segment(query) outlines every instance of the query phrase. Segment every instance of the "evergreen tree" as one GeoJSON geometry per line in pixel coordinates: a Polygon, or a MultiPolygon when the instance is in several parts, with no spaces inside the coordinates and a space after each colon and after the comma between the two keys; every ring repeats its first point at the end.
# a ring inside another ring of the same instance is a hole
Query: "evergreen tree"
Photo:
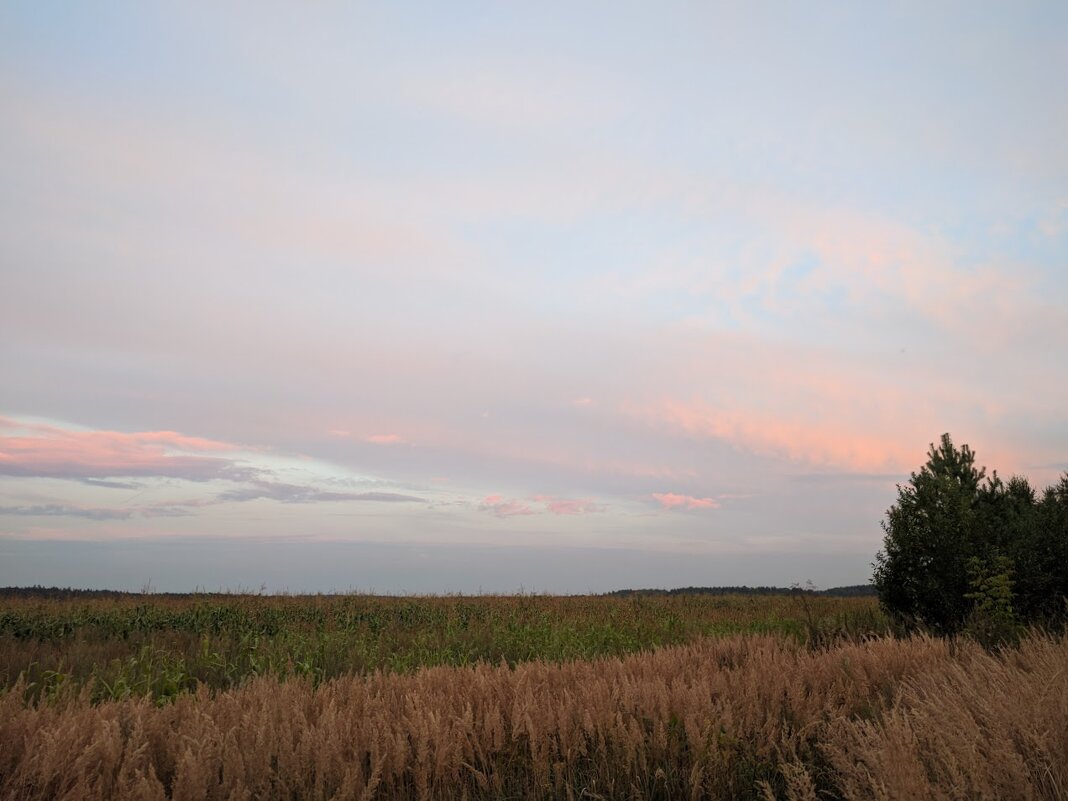
{"type": "Polygon", "coordinates": [[[1034,590],[1032,603],[1038,616],[1045,620],[1068,620],[1068,473],[1055,485],[1046,489],[1036,508],[1034,557],[1037,564],[1036,571],[1040,578],[1040,584],[1034,590]]]}
{"type": "Polygon", "coordinates": [[[994,472],[986,478],[985,469],[975,467],[975,453],[966,445],[956,449],[949,435],[944,433],[938,446],[931,445],[926,464],[898,489],[898,497],[883,523],[884,547],[874,562],[874,582],[884,610],[905,627],[921,626],[939,634],[953,634],[965,629],[981,633],[984,640],[1008,639],[1019,623],[1053,623],[1068,616],[1068,475],[1044,493],[1041,502],[1026,479],[1016,476],[1006,483],[994,472]]]}
{"type": "Polygon", "coordinates": [[[943,434],[939,447],[931,444],[927,463],[912,475],[908,484],[898,486],[898,502],[889,509],[883,527],[885,533],[884,550],[876,556],[874,579],[884,609],[894,618],[908,626],[920,624],[940,634],[954,633],[964,627],[971,603],[965,596],[970,590],[968,565],[973,557],[982,557],[977,528],[980,485],[985,475],[985,468],[975,468],[975,453],[966,445],[957,450],[948,434],[943,434]]]}

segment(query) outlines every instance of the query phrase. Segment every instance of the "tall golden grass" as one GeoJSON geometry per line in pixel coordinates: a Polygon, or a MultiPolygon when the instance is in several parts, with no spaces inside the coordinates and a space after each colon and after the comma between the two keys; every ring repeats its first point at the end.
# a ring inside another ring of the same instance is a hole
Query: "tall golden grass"
{"type": "Polygon", "coordinates": [[[205,687],[161,706],[146,698],[92,704],[89,689],[59,691],[51,702],[28,702],[19,685],[0,695],[0,799],[97,799],[502,799],[901,799],[1066,799],[1068,789],[1068,641],[1036,633],[1014,650],[992,654],[967,641],[876,639],[815,650],[791,639],[756,635],[714,639],[617,658],[572,662],[430,668],[408,674],[379,672],[313,683],[299,679],[255,678],[239,688],[213,694],[205,687]]]}

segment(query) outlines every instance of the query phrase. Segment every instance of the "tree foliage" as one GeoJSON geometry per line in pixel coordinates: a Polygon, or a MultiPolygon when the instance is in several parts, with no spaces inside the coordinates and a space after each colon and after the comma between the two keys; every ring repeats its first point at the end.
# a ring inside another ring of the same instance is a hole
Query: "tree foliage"
{"type": "Polygon", "coordinates": [[[946,433],[937,446],[932,444],[925,464],[898,488],[897,502],[886,512],[884,548],[874,562],[874,581],[884,610],[907,627],[921,626],[939,634],[953,634],[965,629],[997,632],[1014,630],[1017,624],[1064,620],[1068,595],[1068,473],[1039,499],[1025,478],[1017,476],[1007,482],[977,466],[975,453],[966,444],[958,449],[946,433]]]}

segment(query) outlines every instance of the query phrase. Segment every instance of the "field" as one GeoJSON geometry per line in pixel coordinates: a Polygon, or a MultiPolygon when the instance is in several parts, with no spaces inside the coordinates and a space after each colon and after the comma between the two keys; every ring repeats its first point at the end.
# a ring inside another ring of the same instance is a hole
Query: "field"
{"type": "Polygon", "coordinates": [[[109,598],[4,598],[0,609],[0,799],[498,799],[505,798],[761,799],[1068,798],[1068,646],[1062,638],[1032,633],[1017,649],[991,654],[968,641],[892,638],[872,598],[761,596],[600,597],[124,596],[109,598]]]}
{"type": "Polygon", "coordinates": [[[701,636],[720,637],[733,634],[772,634],[791,637],[859,635],[885,630],[885,623],[871,598],[838,599],[816,596],[743,597],[739,596],[600,597],[505,596],[404,598],[364,596],[129,596],[58,599],[10,598],[0,603],[0,686],[8,687],[22,674],[31,697],[54,694],[60,686],[90,684],[93,701],[147,695],[161,701],[203,685],[214,690],[236,687],[252,676],[305,677],[314,683],[344,675],[376,671],[407,672],[423,667],[589,659],[690,642],[701,636]]]}

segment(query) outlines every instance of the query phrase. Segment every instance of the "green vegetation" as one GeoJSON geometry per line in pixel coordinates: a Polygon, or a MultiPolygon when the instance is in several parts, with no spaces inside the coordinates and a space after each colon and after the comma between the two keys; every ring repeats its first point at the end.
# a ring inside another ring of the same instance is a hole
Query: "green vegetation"
{"type": "Polygon", "coordinates": [[[252,676],[304,677],[315,683],[337,676],[385,671],[403,673],[427,666],[516,663],[534,660],[559,662],[619,655],[735,634],[770,634],[810,642],[860,638],[887,630],[887,622],[871,598],[773,596],[551,597],[547,596],[394,598],[369,596],[184,596],[115,595],[101,598],[0,597],[0,687],[11,687],[21,676],[31,697],[47,697],[65,687],[89,686],[94,700],[149,696],[162,702],[203,685],[214,690],[236,687],[252,676]]]}
{"type": "Polygon", "coordinates": [[[975,465],[975,454],[966,444],[958,450],[946,433],[939,446],[931,445],[928,461],[898,492],[897,502],[886,513],[884,550],[876,558],[874,578],[882,606],[895,621],[907,628],[924,628],[942,636],[968,631],[990,645],[1017,638],[1021,624],[1059,625],[1066,619],[1068,591],[1068,474],[1038,499],[1026,479],[1015,476],[1007,482],[975,465]]]}

